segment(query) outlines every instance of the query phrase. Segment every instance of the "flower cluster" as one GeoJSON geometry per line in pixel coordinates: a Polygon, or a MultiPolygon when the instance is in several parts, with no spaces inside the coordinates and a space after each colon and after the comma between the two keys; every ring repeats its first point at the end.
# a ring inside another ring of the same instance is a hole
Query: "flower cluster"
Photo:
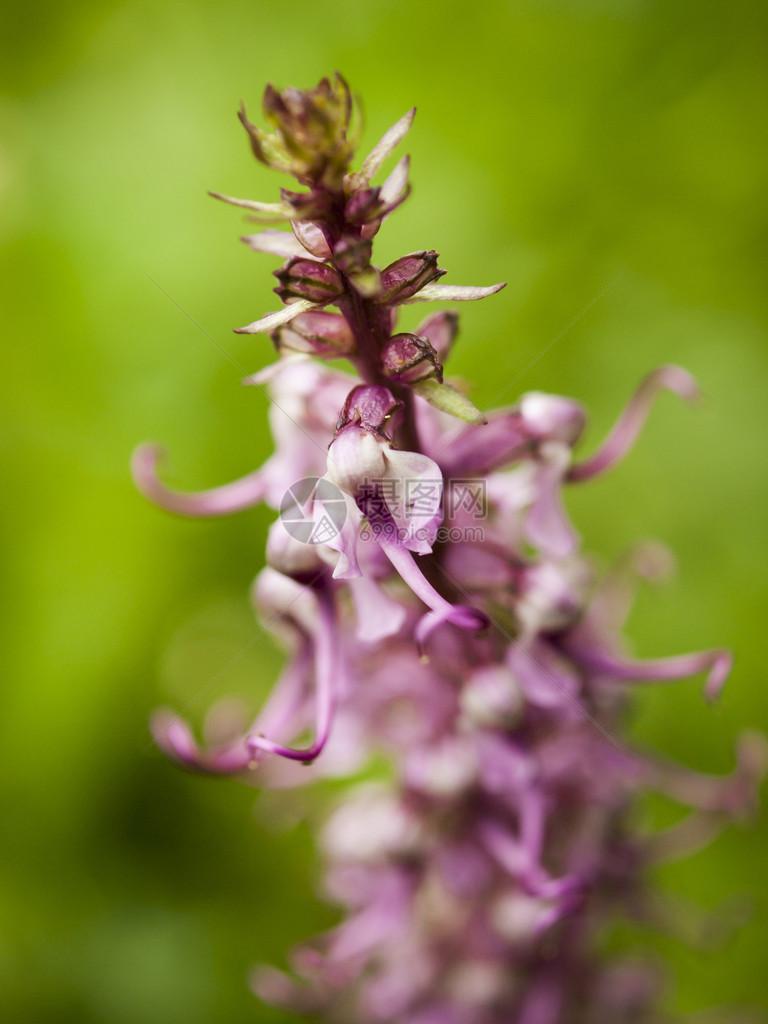
{"type": "Polygon", "coordinates": [[[666,560],[657,546],[640,544],[605,578],[597,580],[563,508],[561,492],[610,469],[629,450],[659,390],[694,399],[697,385],[683,369],[666,365],[646,377],[605,442],[586,460],[573,454],[586,421],[574,400],[533,392],[485,418],[443,372],[458,330],[455,312],[432,313],[411,333],[397,332],[397,307],[415,302],[477,300],[504,287],[445,286],[435,251],[410,253],[381,269],[372,263],[372,241],[383,222],[408,196],[408,159],[403,157],[380,186],[373,179],[413,124],[413,110],[392,126],[355,173],[348,168],[355,149],[354,102],[339,75],[310,91],[266,89],[264,112],[271,136],[241,116],[257,160],[296,177],[304,191],[282,191],[279,204],[216,196],[250,211],[259,222],[288,222],[290,232],[267,228],[243,240],[253,249],[285,260],[275,274],[281,308],[238,330],[271,335],[280,359],[247,382],[270,390],[275,452],[262,468],[233,483],[204,493],[173,492],[157,477],[158,449],[144,445],[133,458],[136,484],[156,504],[182,515],[221,516],[263,501],[280,513],[267,538],[267,566],[254,583],[254,604],[288,649],[285,671],[255,723],[212,747],[202,748],[185,722],[167,710],[152,722],[157,743],[176,761],[199,770],[255,778],[260,785],[289,786],[322,776],[351,776],[377,751],[392,758],[396,782],[356,784],[339,805],[324,829],[328,895],[347,910],[343,924],[294,954],[291,976],[266,966],[253,975],[261,998],[332,1020],[408,1024],[639,1024],[653,1019],[654,977],[635,962],[603,962],[596,954],[596,934],[609,915],[641,906],[643,870],[655,857],[707,839],[722,823],[749,810],[764,761],[761,741],[750,735],[738,746],[735,770],[726,778],[706,777],[642,756],[617,740],[628,684],[706,675],[705,694],[716,698],[730,667],[724,649],[640,662],[625,655],[620,631],[635,578],[659,576],[666,560]],[[693,809],[682,826],[662,836],[635,834],[627,816],[636,792],[652,786],[693,809]],[[327,365],[343,357],[357,376],[327,365]]]}

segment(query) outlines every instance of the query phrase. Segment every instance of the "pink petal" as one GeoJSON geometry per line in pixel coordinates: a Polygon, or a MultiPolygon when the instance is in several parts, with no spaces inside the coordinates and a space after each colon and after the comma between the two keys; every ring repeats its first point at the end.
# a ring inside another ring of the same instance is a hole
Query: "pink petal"
{"type": "Polygon", "coordinates": [[[608,470],[622,459],[632,447],[646,420],[655,397],[663,390],[670,390],[688,402],[694,401],[701,394],[696,381],[688,372],[678,366],[668,365],[652,371],[642,382],[601,447],[588,459],[572,467],[567,477],[570,482],[579,482],[590,479],[608,470]]]}
{"type": "Polygon", "coordinates": [[[206,517],[230,514],[251,507],[264,499],[266,489],[262,471],[258,470],[238,480],[220,487],[200,492],[179,492],[169,488],[158,479],[156,469],[161,457],[161,450],[153,445],[142,445],[135,451],[132,461],[132,471],[136,485],[143,494],[157,505],[179,515],[206,517]]]}

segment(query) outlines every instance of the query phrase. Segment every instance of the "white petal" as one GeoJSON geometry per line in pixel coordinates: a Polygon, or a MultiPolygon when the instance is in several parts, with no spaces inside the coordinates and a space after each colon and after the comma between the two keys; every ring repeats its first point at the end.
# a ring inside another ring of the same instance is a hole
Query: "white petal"
{"type": "Polygon", "coordinates": [[[297,316],[310,310],[322,308],[323,304],[318,304],[306,299],[295,302],[252,323],[241,328],[235,329],[235,333],[248,334],[268,333],[280,326],[289,322],[297,316]]]}
{"type": "Polygon", "coordinates": [[[316,258],[309,254],[293,234],[273,229],[266,229],[260,233],[245,236],[241,238],[252,250],[278,256],[284,259],[299,257],[312,259],[316,258]]]}
{"type": "Polygon", "coordinates": [[[432,459],[419,453],[390,449],[386,454],[386,478],[397,482],[397,486],[384,496],[388,507],[401,532],[401,542],[410,550],[425,554],[431,551],[442,517],[442,497],[443,483],[440,468],[432,459]]]}
{"type": "Polygon", "coordinates": [[[387,131],[368,156],[364,162],[360,172],[353,176],[355,185],[360,186],[367,185],[387,158],[407,134],[411,127],[416,113],[416,108],[413,108],[399,120],[387,131]]]}
{"type": "Polygon", "coordinates": [[[328,477],[335,485],[348,494],[355,495],[363,484],[371,484],[383,477],[386,470],[385,453],[386,443],[361,428],[349,427],[334,440],[328,451],[327,464],[328,477]]]}
{"type": "Polygon", "coordinates": [[[506,286],[506,281],[492,286],[482,287],[433,284],[427,285],[409,299],[405,300],[405,304],[429,301],[472,301],[482,299],[498,292],[506,286]]]}
{"type": "Polygon", "coordinates": [[[297,215],[295,210],[287,204],[279,203],[265,203],[258,201],[241,199],[214,192],[208,192],[210,196],[232,205],[244,208],[263,215],[273,220],[293,220],[297,215]]]}
{"type": "Polygon", "coordinates": [[[391,173],[387,178],[381,187],[380,194],[380,199],[386,203],[389,204],[399,199],[408,183],[408,175],[410,163],[410,157],[406,154],[397,164],[391,173]]]}

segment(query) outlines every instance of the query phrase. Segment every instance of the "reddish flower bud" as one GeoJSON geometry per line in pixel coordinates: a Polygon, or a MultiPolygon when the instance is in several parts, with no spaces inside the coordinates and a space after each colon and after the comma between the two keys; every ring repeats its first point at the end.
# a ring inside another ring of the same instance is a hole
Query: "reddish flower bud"
{"type": "Polygon", "coordinates": [[[339,357],[353,354],[356,348],[354,338],[346,320],[339,314],[317,310],[301,314],[285,325],[272,333],[271,337],[277,349],[303,352],[324,357],[339,357]]]}
{"type": "Polygon", "coordinates": [[[366,188],[352,195],[345,206],[345,221],[354,224],[363,224],[375,219],[380,216],[382,204],[380,200],[380,188],[366,188]]]}
{"type": "Polygon", "coordinates": [[[292,220],[291,225],[295,237],[310,254],[322,259],[327,259],[332,255],[324,232],[320,224],[307,220],[292,220]]]}
{"type": "Polygon", "coordinates": [[[298,257],[288,261],[284,266],[273,272],[281,284],[274,290],[285,304],[297,299],[302,299],[322,303],[331,301],[343,291],[342,281],[336,271],[328,265],[312,260],[298,257]]]}
{"type": "Polygon", "coordinates": [[[319,219],[330,210],[330,199],[327,193],[321,190],[313,190],[307,193],[297,192],[281,188],[280,193],[282,201],[296,214],[291,220],[310,220],[319,219]]]}
{"type": "Polygon", "coordinates": [[[376,301],[380,303],[398,304],[411,297],[426,285],[442,276],[446,272],[437,267],[438,254],[434,251],[421,251],[402,257],[391,264],[381,272],[381,291],[376,301]]]}
{"type": "Polygon", "coordinates": [[[442,366],[438,359],[435,349],[427,339],[411,334],[404,333],[392,336],[381,351],[381,362],[385,374],[392,379],[405,383],[411,383],[433,377],[442,382],[442,366]]]}
{"type": "Polygon", "coordinates": [[[334,248],[334,262],[339,271],[344,273],[357,292],[367,298],[374,298],[379,292],[379,271],[371,265],[371,258],[372,242],[354,235],[344,235],[334,248]]]}
{"type": "Polygon", "coordinates": [[[334,247],[334,262],[340,271],[346,274],[352,274],[368,268],[370,264],[372,249],[372,242],[352,235],[344,235],[334,247]]]}
{"type": "Polygon", "coordinates": [[[352,389],[343,406],[336,428],[336,435],[348,425],[357,425],[373,433],[386,436],[385,429],[394,415],[402,406],[386,387],[375,385],[371,386],[361,385],[352,389]]]}

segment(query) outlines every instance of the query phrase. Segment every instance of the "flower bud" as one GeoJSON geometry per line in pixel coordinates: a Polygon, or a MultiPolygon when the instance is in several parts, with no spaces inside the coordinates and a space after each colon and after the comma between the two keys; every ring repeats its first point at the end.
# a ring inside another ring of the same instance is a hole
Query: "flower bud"
{"type": "Polygon", "coordinates": [[[291,172],[291,160],[280,140],[275,136],[270,136],[255,125],[248,119],[245,107],[242,104],[237,116],[248,134],[252,151],[257,160],[267,166],[279,171],[291,172]]]}
{"type": "Polygon", "coordinates": [[[398,304],[411,297],[426,285],[442,276],[446,272],[437,267],[438,254],[434,251],[421,251],[399,258],[381,272],[381,291],[376,301],[380,303],[398,304]]]}
{"type": "Polygon", "coordinates": [[[348,274],[353,274],[370,266],[372,247],[372,241],[348,235],[344,235],[337,243],[334,248],[334,262],[341,272],[348,274]]]}
{"type": "Polygon", "coordinates": [[[310,254],[322,260],[328,259],[332,254],[321,225],[308,220],[292,220],[291,226],[297,240],[310,254]]]}
{"type": "Polygon", "coordinates": [[[585,423],[585,415],[583,409],[576,401],[558,396],[548,395],[541,392],[528,392],[520,401],[520,410],[524,427],[534,436],[540,439],[559,441],[572,446],[583,431],[585,423]]]}
{"type": "Polygon", "coordinates": [[[344,273],[357,292],[367,298],[373,298],[379,293],[380,279],[378,270],[370,264],[371,257],[372,241],[363,238],[347,235],[339,240],[334,249],[334,261],[339,270],[344,273]]]}
{"type": "Polygon", "coordinates": [[[327,214],[330,208],[330,198],[327,192],[320,190],[314,190],[303,193],[281,188],[280,193],[282,203],[292,210],[294,215],[291,219],[293,223],[297,220],[317,220],[327,214]]]}
{"type": "Polygon", "coordinates": [[[343,288],[341,280],[335,270],[326,264],[296,256],[274,272],[281,285],[274,290],[284,303],[299,299],[325,303],[331,301],[342,293],[343,288]]]}
{"type": "Polygon", "coordinates": [[[385,374],[392,379],[404,383],[412,383],[429,378],[435,378],[442,382],[442,368],[434,348],[426,338],[404,333],[392,337],[385,345],[381,353],[381,363],[385,374]]]}
{"type": "Polygon", "coordinates": [[[387,388],[380,386],[371,386],[361,385],[352,389],[346,400],[336,427],[336,435],[351,424],[362,427],[369,432],[383,436],[391,418],[400,409],[401,405],[387,388]]]}
{"type": "Polygon", "coordinates": [[[284,89],[281,93],[269,84],[264,95],[263,106],[265,117],[275,129],[275,136],[271,138],[246,124],[255,154],[261,161],[288,171],[304,183],[321,182],[330,187],[339,187],[354,149],[347,135],[352,111],[351,95],[344,79],[337,73],[332,82],[325,77],[313,90],[284,89]]]}
{"type": "Polygon", "coordinates": [[[272,524],[268,534],[266,553],[267,565],[278,572],[300,582],[307,582],[317,575],[323,564],[315,544],[302,542],[288,534],[283,521],[279,520],[272,524]]]}
{"type": "Polygon", "coordinates": [[[380,200],[380,188],[367,188],[353,194],[347,202],[345,209],[345,220],[352,224],[364,224],[375,219],[380,215],[382,204],[380,200]]]}
{"type": "Polygon", "coordinates": [[[369,489],[385,476],[387,465],[385,457],[386,441],[380,437],[353,424],[349,424],[347,428],[339,433],[329,448],[327,462],[327,475],[331,482],[346,493],[355,496],[362,488],[369,489]]]}
{"type": "Polygon", "coordinates": [[[313,310],[302,314],[272,333],[271,337],[278,351],[288,350],[307,353],[317,356],[329,358],[340,357],[352,354],[356,349],[355,341],[350,328],[345,318],[338,314],[319,310],[313,310]]]}

